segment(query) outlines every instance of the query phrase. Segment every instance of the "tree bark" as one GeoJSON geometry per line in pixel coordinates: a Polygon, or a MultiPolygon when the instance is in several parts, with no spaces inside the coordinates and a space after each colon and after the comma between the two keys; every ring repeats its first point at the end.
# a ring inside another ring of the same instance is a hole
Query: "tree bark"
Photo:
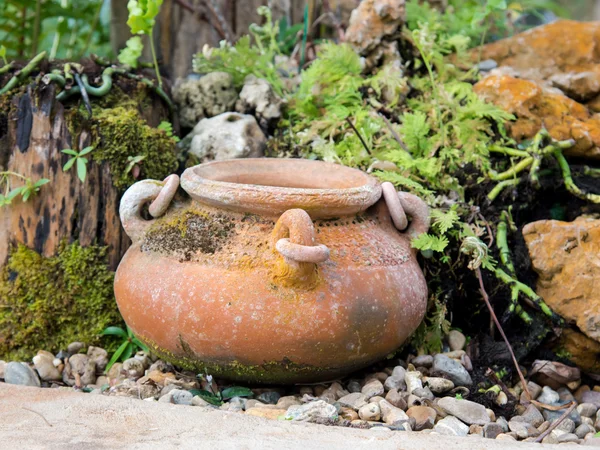
{"type": "MultiPolygon", "coordinates": [[[[31,84],[24,93],[10,98],[11,112],[0,111],[0,171],[11,171],[31,178],[33,182],[45,177],[51,181],[42,186],[39,192],[24,203],[18,196],[11,204],[0,208],[0,267],[6,262],[12,246],[21,243],[48,257],[55,254],[62,240],[70,242],[78,239],[83,247],[93,244],[108,246],[109,267],[114,271],[130,243],[121,226],[118,213],[120,193],[113,185],[113,180],[108,163],[98,164],[89,157],[87,177],[83,183],[78,179],[75,167],[65,173],[63,167],[70,157],[60,152],[67,148],[84,149],[90,142],[90,131],[84,126],[82,132],[75,138],[70,133],[65,108],[55,98],[55,85],[37,86],[31,84]]],[[[165,111],[160,101],[153,101],[144,110],[144,118],[154,126],[159,122],[158,116],[165,116],[165,111]]],[[[21,180],[11,176],[12,188],[24,185],[21,180]]]]}

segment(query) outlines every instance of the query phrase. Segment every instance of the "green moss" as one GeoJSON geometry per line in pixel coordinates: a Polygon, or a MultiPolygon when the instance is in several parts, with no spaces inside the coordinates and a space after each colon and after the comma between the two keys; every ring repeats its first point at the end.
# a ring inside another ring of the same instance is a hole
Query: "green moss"
{"type": "Polygon", "coordinates": [[[95,149],[92,155],[96,162],[108,162],[113,178],[113,184],[119,189],[125,189],[136,181],[131,172],[126,172],[129,162],[127,157],[146,156],[140,165],[141,171],[139,179],[148,178],[162,180],[177,169],[177,159],[175,149],[175,142],[162,130],[150,127],[140,115],[135,104],[126,103],[124,105],[105,109],[95,108],[92,127],[92,144],[95,149]]]}
{"type": "Polygon", "coordinates": [[[69,343],[77,340],[92,344],[98,343],[100,332],[109,325],[121,324],[122,320],[118,312],[113,293],[113,283],[114,275],[107,267],[105,247],[94,246],[82,247],[76,242],[68,245],[63,244],[56,256],[47,258],[21,244],[13,251],[0,276],[0,359],[29,359],[40,349],[55,351],[66,348],[69,343]]]}

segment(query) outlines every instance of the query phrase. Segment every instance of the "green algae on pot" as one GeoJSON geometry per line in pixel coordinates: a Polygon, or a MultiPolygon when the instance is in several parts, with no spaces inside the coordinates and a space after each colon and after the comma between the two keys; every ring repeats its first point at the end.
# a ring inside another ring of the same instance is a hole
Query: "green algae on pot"
{"type": "Polygon", "coordinates": [[[99,342],[99,335],[106,326],[117,324],[122,322],[114,301],[112,286],[114,275],[107,267],[106,247],[95,246],[81,247],[77,241],[67,246],[64,242],[56,256],[47,258],[21,244],[15,248],[1,274],[0,283],[0,358],[20,360],[31,358],[40,349],[62,349],[75,340],[93,344],[99,342]]]}

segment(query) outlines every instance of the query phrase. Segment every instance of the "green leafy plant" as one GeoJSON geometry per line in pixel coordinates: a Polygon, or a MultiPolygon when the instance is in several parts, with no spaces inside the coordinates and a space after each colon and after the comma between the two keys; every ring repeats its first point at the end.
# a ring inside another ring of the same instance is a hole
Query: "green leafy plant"
{"type": "Polygon", "coordinates": [[[60,151],[65,154],[72,156],[63,167],[63,171],[68,171],[76,164],[77,175],[81,182],[85,182],[86,177],[87,173],[87,167],[88,159],[83,156],[89,154],[93,150],[93,146],[89,146],[78,152],[72,149],[64,149],[60,151]]]}
{"type": "Polygon", "coordinates": [[[116,326],[109,326],[102,331],[101,335],[106,336],[115,336],[123,339],[122,342],[113,354],[106,367],[105,372],[108,372],[113,365],[119,360],[124,361],[128,359],[139,349],[149,352],[148,347],[137,338],[134,335],[130,328],[126,326],[126,332],[123,328],[116,326]]]}
{"type": "MultiPolygon", "coordinates": [[[[191,389],[190,391],[194,396],[198,396],[209,403],[218,406],[222,405],[224,401],[228,400],[234,397],[253,397],[253,391],[246,387],[232,386],[234,387],[229,387],[220,391],[213,392],[205,390],[197,389],[191,389]]],[[[209,383],[209,386],[213,385],[209,383]]]]}
{"type": "Polygon", "coordinates": [[[126,47],[121,50],[118,56],[118,61],[122,64],[127,65],[133,68],[138,68],[138,61],[142,54],[143,48],[143,44],[140,36],[133,36],[132,38],[128,39],[126,43],[126,47]]]}
{"type": "Polygon", "coordinates": [[[42,186],[50,182],[50,179],[43,178],[35,182],[30,178],[11,171],[0,172],[0,187],[4,184],[4,193],[0,195],[0,208],[4,206],[10,205],[15,198],[20,195],[23,202],[28,201],[31,196],[36,194],[40,190],[42,186]],[[23,185],[15,188],[11,188],[10,177],[19,179],[23,181],[23,185]]]}
{"type": "Polygon", "coordinates": [[[159,12],[162,4],[162,0],[130,0],[127,4],[129,15],[127,23],[131,30],[132,34],[137,35],[148,35],[151,47],[151,51],[157,79],[160,88],[162,86],[162,81],[159,70],[156,54],[153,36],[153,30],[155,23],[155,19],[159,12]]]}
{"type": "Polygon", "coordinates": [[[0,45],[0,60],[1,58],[5,66],[9,64],[8,63],[6,57],[7,50],[5,46],[4,45],[0,45]]]}
{"type": "MultiPolygon", "coordinates": [[[[140,163],[145,159],[146,159],[146,155],[139,155],[135,156],[128,156],[127,159],[128,163],[125,170],[126,174],[131,172],[137,167],[139,168],[140,163]]],[[[137,178],[137,176],[134,172],[134,178],[137,178]]]]}
{"type": "Polygon", "coordinates": [[[173,134],[173,127],[171,123],[167,121],[163,121],[156,127],[160,130],[164,131],[168,137],[173,138],[171,139],[175,142],[179,142],[181,140],[177,136],[173,134]]]}

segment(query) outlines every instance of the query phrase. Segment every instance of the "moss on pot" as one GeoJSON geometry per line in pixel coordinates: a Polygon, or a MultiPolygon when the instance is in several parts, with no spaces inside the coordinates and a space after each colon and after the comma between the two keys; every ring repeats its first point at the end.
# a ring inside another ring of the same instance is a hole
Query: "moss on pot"
{"type": "Polygon", "coordinates": [[[99,343],[99,333],[107,326],[123,323],[113,297],[113,284],[114,274],[107,268],[106,247],[95,246],[81,247],[78,242],[67,245],[63,243],[57,255],[47,258],[21,244],[15,248],[0,276],[0,359],[28,360],[40,349],[53,350],[64,349],[69,343],[77,340],[92,344],[99,343]]]}

